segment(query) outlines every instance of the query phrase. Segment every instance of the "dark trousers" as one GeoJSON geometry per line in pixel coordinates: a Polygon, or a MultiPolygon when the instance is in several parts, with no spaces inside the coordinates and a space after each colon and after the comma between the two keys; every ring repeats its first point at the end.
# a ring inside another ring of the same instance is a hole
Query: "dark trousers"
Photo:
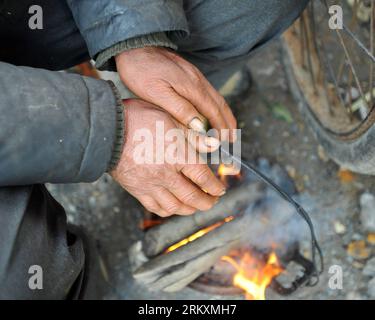
{"type": "MultiPolygon", "coordinates": [[[[0,299],[54,299],[95,297],[93,290],[84,290],[90,282],[90,275],[88,259],[90,253],[81,236],[67,226],[65,211],[52,197],[43,185],[0,188],[0,299]],[[43,290],[33,289],[32,283],[38,283],[37,278],[33,278],[39,271],[34,266],[41,267],[43,274],[43,290]]],[[[249,56],[287,28],[304,8],[309,0],[238,0],[238,8],[235,1],[221,0],[185,0],[184,5],[191,33],[189,39],[181,39],[175,34],[171,39],[179,46],[179,53],[198,67],[218,89],[227,78],[245,64],[249,56]]],[[[61,70],[75,65],[89,59],[87,49],[64,0],[5,0],[0,5],[0,60],[17,65],[25,65],[53,70],[61,70]],[[27,27],[28,7],[34,4],[40,4],[44,10],[44,30],[32,31],[27,27]],[[12,16],[5,13],[12,12],[12,16]]]]}

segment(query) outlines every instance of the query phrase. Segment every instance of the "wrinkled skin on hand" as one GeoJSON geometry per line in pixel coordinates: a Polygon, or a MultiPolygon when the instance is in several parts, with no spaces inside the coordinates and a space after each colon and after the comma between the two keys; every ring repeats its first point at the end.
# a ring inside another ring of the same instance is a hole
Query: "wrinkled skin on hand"
{"type": "MultiPolygon", "coordinates": [[[[125,189],[140,201],[145,208],[163,217],[175,214],[182,215],[192,214],[197,210],[209,210],[217,201],[219,196],[225,193],[225,187],[215,176],[206,164],[191,164],[179,163],[175,164],[165,163],[161,164],[151,163],[139,163],[134,156],[140,142],[137,133],[141,129],[146,129],[152,132],[152,136],[156,138],[156,123],[163,123],[165,132],[171,129],[181,129],[181,138],[174,141],[164,140],[164,150],[153,147],[153,157],[159,152],[164,152],[173,143],[183,145],[175,152],[181,152],[181,158],[186,157],[183,151],[187,149],[198,156],[196,150],[190,143],[186,143],[186,139],[189,135],[186,127],[179,123],[163,110],[149,103],[135,99],[124,101],[125,109],[125,139],[124,148],[118,165],[111,173],[112,177],[125,189]]],[[[202,143],[197,143],[198,148],[202,143]]]]}
{"type": "Polygon", "coordinates": [[[158,106],[166,111],[181,123],[195,130],[200,129],[191,126],[191,121],[196,118],[201,119],[203,123],[206,118],[210,122],[211,126],[219,132],[221,140],[235,140],[235,131],[237,124],[230,108],[223,97],[215,90],[200,71],[193,65],[169,49],[157,47],[144,47],[146,48],[133,49],[122,53],[115,57],[118,72],[123,83],[134,93],[142,99],[158,106]],[[230,134],[228,129],[232,130],[230,134]]]}

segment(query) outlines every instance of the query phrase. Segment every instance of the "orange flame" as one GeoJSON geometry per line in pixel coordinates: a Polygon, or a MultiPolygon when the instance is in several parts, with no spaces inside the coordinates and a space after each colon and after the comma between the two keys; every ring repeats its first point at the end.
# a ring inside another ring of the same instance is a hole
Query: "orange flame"
{"type": "Polygon", "coordinates": [[[164,253],[168,253],[177,249],[201,237],[213,230],[219,227],[225,223],[230,221],[234,219],[234,217],[233,216],[229,216],[223,220],[216,223],[212,225],[202,229],[186,238],[169,247],[164,253]]]}
{"type": "Polygon", "coordinates": [[[227,176],[234,176],[237,178],[241,178],[241,173],[240,173],[238,168],[234,165],[220,164],[217,170],[217,174],[222,182],[227,186],[228,186],[227,176]]]}
{"type": "Polygon", "coordinates": [[[272,281],[273,278],[280,274],[283,270],[279,264],[276,254],[273,251],[268,258],[267,263],[263,263],[259,260],[251,256],[250,252],[246,252],[239,263],[233,258],[229,256],[223,256],[222,260],[226,261],[232,265],[237,271],[233,278],[233,285],[245,291],[246,300],[265,300],[265,293],[266,289],[272,281]]]}
{"type": "Polygon", "coordinates": [[[233,165],[220,164],[217,171],[219,176],[236,175],[240,174],[239,173],[237,168],[233,165]]]}
{"type": "Polygon", "coordinates": [[[162,224],[164,222],[160,219],[143,219],[138,225],[138,227],[142,230],[146,230],[152,227],[162,224]]]}

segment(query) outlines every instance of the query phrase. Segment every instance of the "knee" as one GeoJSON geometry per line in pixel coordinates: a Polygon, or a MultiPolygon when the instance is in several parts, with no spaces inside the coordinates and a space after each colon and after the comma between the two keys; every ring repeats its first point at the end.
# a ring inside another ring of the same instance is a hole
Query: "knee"
{"type": "Polygon", "coordinates": [[[83,270],[85,256],[81,240],[68,244],[65,212],[61,206],[55,201],[44,186],[40,185],[21,187],[0,188],[0,213],[2,222],[0,233],[0,299],[63,299],[83,270]]]}
{"type": "Polygon", "coordinates": [[[178,46],[185,52],[189,51],[194,57],[202,59],[206,61],[216,61],[229,60],[246,57],[256,49],[262,46],[275,37],[279,35],[290,26],[305,8],[309,0],[260,0],[250,1],[246,0],[238,3],[235,8],[228,8],[229,3],[225,2],[219,7],[220,13],[211,19],[216,21],[209,25],[199,27],[200,23],[191,23],[191,34],[186,43],[178,46]]]}

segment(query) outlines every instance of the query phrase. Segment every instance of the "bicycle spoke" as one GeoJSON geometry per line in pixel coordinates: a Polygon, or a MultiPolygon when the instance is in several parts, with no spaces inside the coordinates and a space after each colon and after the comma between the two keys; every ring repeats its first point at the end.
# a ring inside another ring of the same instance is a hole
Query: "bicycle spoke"
{"type": "Polygon", "coordinates": [[[311,53],[311,33],[309,27],[309,26],[306,22],[305,16],[303,19],[304,28],[306,31],[306,38],[305,36],[306,41],[307,57],[308,69],[311,79],[313,86],[313,88],[316,95],[317,93],[317,89],[315,79],[314,71],[312,66],[311,53]]]}
{"type": "Polygon", "coordinates": [[[371,110],[375,103],[375,90],[367,89],[374,86],[375,78],[375,67],[374,60],[375,41],[374,37],[375,29],[375,0],[371,4],[371,16],[370,12],[370,3],[363,0],[345,1],[322,0],[310,2],[306,10],[295,26],[293,31],[287,38],[291,46],[291,50],[295,50],[295,61],[301,70],[296,69],[301,87],[306,88],[304,93],[313,107],[313,111],[324,126],[339,134],[351,136],[355,130],[365,130],[370,122],[369,117],[375,115],[371,110]],[[327,18],[332,18],[329,9],[332,4],[339,5],[343,8],[344,29],[329,29],[327,18]],[[369,67],[367,61],[371,62],[369,67]],[[294,42],[296,39],[299,43],[294,42]]]}
{"type": "Polygon", "coordinates": [[[361,48],[372,61],[374,64],[375,62],[375,58],[374,54],[369,51],[366,47],[355,34],[348,29],[344,23],[343,28],[343,30],[356,42],[359,47],[360,48],[361,48]]]}
{"type": "MultiPolygon", "coordinates": [[[[374,31],[375,27],[374,20],[375,10],[374,1],[371,1],[371,9],[370,34],[370,50],[373,55],[374,53],[374,31]]],[[[370,107],[373,108],[374,106],[374,102],[373,104],[374,99],[373,92],[374,83],[373,79],[374,73],[374,63],[370,62],[370,73],[369,82],[370,102],[370,107]]]]}

